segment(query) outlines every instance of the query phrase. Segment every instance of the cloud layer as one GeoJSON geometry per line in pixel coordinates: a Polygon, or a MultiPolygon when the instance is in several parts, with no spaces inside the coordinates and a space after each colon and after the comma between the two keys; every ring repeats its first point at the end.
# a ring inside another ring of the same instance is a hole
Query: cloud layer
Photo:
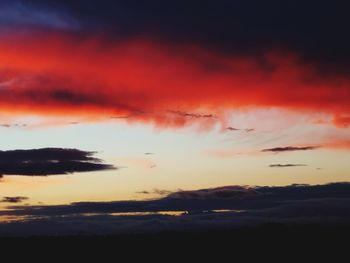
{"type": "Polygon", "coordinates": [[[26,221],[0,224],[0,235],[53,235],[58,233],[62,235],[70,235],[80,233],[92,234],[151,233],[166,231],[187,231],[229,229],[239,228],[243,226],[258,226],[262,224],[272,223],[297,225],[301,224],[340,225],[349,223],[350,213],[350,183],[338,183],[325,185],[293,185],[282,187],[251,187],[231,186],[191,191],[181,191],[157,200],[143,201],[89,202],[74,203],[70,205],[50,206],[12,206],[10,210],[0,212],[4,216],[19,216],[26,221]],[[180,212],[177,216],[171,216],[175,211],[180,212]]]}

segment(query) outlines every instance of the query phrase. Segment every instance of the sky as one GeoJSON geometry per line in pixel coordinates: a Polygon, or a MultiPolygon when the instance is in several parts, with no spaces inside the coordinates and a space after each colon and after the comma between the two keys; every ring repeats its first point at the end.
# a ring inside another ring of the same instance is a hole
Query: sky
{"type": "MultiPolygon", "coordinates": [[[[134,0],[128,1],[96,0],[56,1],[32,0],[0,0],[0,211],[16,211],[5,216],[18,216],[17,210],[34,207],[65,205],[69,207],[72,203],[162,200],[175,193],[232,186],[251,187],[260,193],[261,187],[290,187],[295,184],[326,185],[350,182],[350,97],[349,52],[350,38],[347,33],[349,18],[338,1],[240,1],[218,0],[186,1],[134,0]]],[[[235,193],[236,188],[228,188],[235,193]]]]}

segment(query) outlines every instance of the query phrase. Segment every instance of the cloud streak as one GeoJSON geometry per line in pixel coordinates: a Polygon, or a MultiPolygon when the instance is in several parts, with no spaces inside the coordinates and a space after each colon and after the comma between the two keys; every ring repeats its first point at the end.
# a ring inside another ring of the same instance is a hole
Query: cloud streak
{"type": "Polygon", "coordinates": [[[305,164],[272,164],[268,166],[271,168],[282,168],[297,167],[304,167],[308,165],[305,164]]]}
{"type": "Polygon", "coordinates": [[[302,151],[316,150],[317,149],[321,147],[319,146],[287,146],[285,147],[281,147],[269,148],[261,150],[263,152],[271,152],[276,153],[285,152],[302,151]]]}

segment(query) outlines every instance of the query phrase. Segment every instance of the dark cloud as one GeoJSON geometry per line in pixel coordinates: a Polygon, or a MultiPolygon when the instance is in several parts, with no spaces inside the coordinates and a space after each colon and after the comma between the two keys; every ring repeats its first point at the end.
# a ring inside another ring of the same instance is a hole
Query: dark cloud
{"type": "Polygon", "coordinates": [[[269,166],[269,167],[274,168],[282,168],[295,167],[299,167],[308,166],[305,164],[272,164],[270,165],[269,166]]]}
{"type": "Polygon", "coordinates": [[[337,226],[349,224],[350,214],[350,183],[336,183],[324,185],[293,185],[282,187],[249,187],[232,186],[192,191],[181,191],[157,200],[139,201],[96,202],[74,203],[69,205],[49,206],[12,206],[10,210],[1,211],[0,215],[7,216],[20,216],[25,221],[8,223],[0,223],[0,235],[69,235],[82,233],[93,234],[150,233],[166,231],[187,231],[229,229],[275,223],[296,225],[301,224],[311,224],[337,226]],[[169,212],[179,211],[178,216],[170,216],[169,212]],[[89,215],[88,220],[85,214],[89,215]]]}
{"type": "Polygon", "coordinates": [[[103,162],[99,159],[92,156],[96,153],[75,149],[51,148],[44,148],[40,149],[18,150],[0,151],[0,175],[15,175],[38,176],[43,176],[65,174],[77,172],[86,172],[103,170],[114,169],[112,165],[101,163],[103,162]]]}
{"type": "Polygon", "coordinates": [[[262,152],[273,152],[277,153],[280,152],[297,151],[301,151],[314,150],[320,148],[320,146],[303,146],[299,147],[295,146],[288,146],[286,147],[279,147],[263,149],[262,152]]]}
{"type": "Polygon", "coordinates": [[[20,203],[24,201],[29,199],[28,197],[18,196],[14,197],[3,197],[0,201],[0,202],[5,203],[20,203]]]}
{"type": "Polygon", "coordinates": [[[76,149],[54,148],[42,148],[40,149],[16,150],[0,151],[0,162],[7,162],[14,161],[18,162],[35,161],[52,161],[50,160],[59,161],[96,161],[100,160],[92,156],[97,152],[89,152],[76,149]]]}
{"type": "Polygon", "coordinates": [[[25,215],[39,215],[43,216],[48,215],[54,216],[84,213],[108,213],[131,212],[148,212],[171,211],[185,211],[196,212],[223,209],[240,210],[256,210],[272,208],[297,201],[318,199],[319,200],[327,199],[331,198],[336,199],[350,198],[350,183],[336,183],[324,185],[304,185],[296,184],[288,186],[276,187],[254,187],[230,186],[208,189],[204,189],[192,191],[180,191],[171,193],[164,197],[156,200],[138,201],[87,202],[81,202],[68,205],[12,207],[13,210],[2,212],[0,214],[25,215]]]}

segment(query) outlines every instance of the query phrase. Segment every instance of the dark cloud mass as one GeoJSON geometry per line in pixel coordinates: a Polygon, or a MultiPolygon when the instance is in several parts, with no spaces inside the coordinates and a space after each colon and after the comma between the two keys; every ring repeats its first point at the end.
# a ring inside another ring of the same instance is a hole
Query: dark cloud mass
{"type": "Polygon", "coordinates": [[[103,170],[114,169],[112,165],[101,163],[103,162],[99,159],[92,156],[96,153],[74,149],[51,148],[44,148],[40,149],[18,150],[0,151],[0,174],[5,175],[43,176],[66,174],[77,172],[87,172],[103,170]]]}
{"type": "Polygon", "coordinates": [[[189,231],[216,229],[232,229],[244,226],[256,226],[269,223],[287,224],[299,224],[340,225],[349,223],[350,213],[350,183],[334,183],[325,185],[293,185],[281,187],[253,187],[231,186],[191,191],[178,191],[158,200],[138,201],[89,202],[74,203],[69,205],[47,206],[12,206],[10,210],[0,212],[1,216],[14,216],[29,217],[24,222],[0,223],[0,235],[28,235],[37,234],[46,235],[51,234],[70,235],[78,233],[97,234],[146,233],[164,231],[189,231]],[[172,216],[163,213],[179,212],[178,216],[172,216]],[[87,220],[86,214],[90,215],[87,220]],[[140,212],[147,212],[141,215],[140,212]]]}
{"type": "Polygon", "coordinates": [[[296,146],[288,146],[286,147],[279,147],[263,149],[262,152],[273,152],[277,153],[281,152],[296,151],[301,151],[314,150],[320,148],[320,146],[300,146],[302,147],[296,146]]]}
{"type": "MultiPolygon", "coordinates": [[[[0,214],[25,215],[37,215],[44,216],[48,215],[53,216],[86,213],[107,213],[130,212],[148,212],[171,211],[183,211],[196,212],[223,209],[244,210],[257,210],[268,209],[284,205],[292,204],[297,201],[316,200],[322,201],[328,199],[350,199],[350,183],[335,183],[323,185],[314,185],[296,184],[278,187],[259,186],[255,187],[239,186],[229,186],[189,191],[181,191],[170,193],[166,196],[156,200],[138,201],[122,201],[100,202],[83,202],[73,203],[69,205],[45,206],[12,207],[13,210],[0,212],[0,214]]],[[[143,193],[151,193],[147,191],[143,193]]]]}

